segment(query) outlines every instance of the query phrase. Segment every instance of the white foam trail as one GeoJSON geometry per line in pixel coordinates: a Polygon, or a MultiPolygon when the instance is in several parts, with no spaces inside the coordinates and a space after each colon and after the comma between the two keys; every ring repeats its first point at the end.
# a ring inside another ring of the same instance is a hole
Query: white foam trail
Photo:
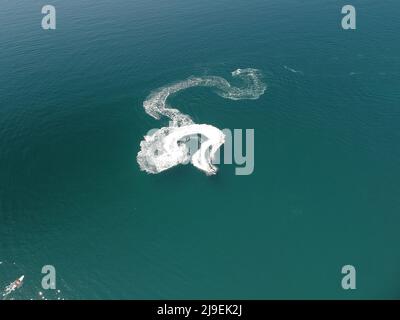
{"type": "Polygon", "coordinates": [[[195,124],[189,116],[182,113],[176,109],[168,106],[167,101],[168,97],[173,94],[191,87],[207,87],[214,88],[217,94],[225,98],[233,100],[248,99],[257,99],[266,91],[266,84],[262,81],[261,73],[256,69],[247,68],[249,69],[238,69],[232,73],[232,77],[240,78],[244,83],[244,86],[239,88],[231,85],[228,81],[221,77],[214,76],[196,77],[191,77],[186,80],[159,89],[152,93],[143,103],[146,112],[155,119],[159,119],[163,116],[169,118],[171,122],[169,127],[163,127],[152,134],[144,137],[144,140],[140,144],[141,149],[136,157],[141,170],[155,174],[161,172],[179,164],[189,161],[195,166],[209,175],[216,173],[217,169],[212,163],[215,154],[219,148],[224,142],[225,136],[222,131],[215,127],[205,124],[195,124]],[[201,135],[208,139],[201,144],[201,148],[191,155],[189,149],[185,143],[192,135],[201,135]]]}
{"type": "Polygon", "coordinates": [[[298,73],[303,74],[303,72],[298,70],[296,70],[285,65],[283,66],[284,68],[285,69],[293,73],[298,73]]]}
{"type": "Polygon", "coordinates": [[[144,141],[141,142],[141,150],[138,155],[138,163],[142,169],[150,173],[158,173],[168,169],[176,165],[190,161],[193,165],[209,174],[215,174],[217,169],[210,161],[214,156],[218,149],[224,142],[225,136],[220,130],[210,125],[202,124],[194,124],[178,127],[165,127],[160,129],[152,135],[146,136],[144,141]],[[190,151],[186,144],[180,141],[198,134],[204,135],[207,139],[201,146],[199,150],[190,155],[190,151]]]}

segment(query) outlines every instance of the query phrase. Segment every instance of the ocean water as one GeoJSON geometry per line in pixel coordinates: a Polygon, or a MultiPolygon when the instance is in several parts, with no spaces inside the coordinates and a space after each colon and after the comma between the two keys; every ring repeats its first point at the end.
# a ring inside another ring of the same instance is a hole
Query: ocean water
{"type": "Polygon", "coordinates": [[[41,27],[41,8],[48,2],[1,0],[0,12],[0,287],[4,287],[21,275],[25,274],[25,284],[6,299],[175,299],[222,298],[263,299],[323,298],[327,299],[400,298],[400,128],[400,55],[398,1],[352,0],[357,10],[357,30],[341,29],[341,9],[348,1],[326,0],[220,0],[50,1],[57,9],[57,30],[44,31],[41,27]],[[153,90],[192,76],[216,75],[232,81],[231,72],[239,68],[260,69],[268,89],[259,99],[234,101],[223,99],[208,88],[192,88],[171,97],[169,101],[196,122],[210,124],[221,129],[255,129],[255,169],[252,175],[236,176],[235,165],[220,165],[217,175],[209,177],[191,165],[179,166],[154,176],[141,171],[136,160],[140,142],[150,129],[166,126],[168,121],[152,119],[143,109],[143,102],[153,90]],[[57,273],[57,291],[41,289],[41,270],[44,265],[54,265],[57,273]],[[357,290],[343,290],[341,268],[349,263],[357,269],[357,290]]]}

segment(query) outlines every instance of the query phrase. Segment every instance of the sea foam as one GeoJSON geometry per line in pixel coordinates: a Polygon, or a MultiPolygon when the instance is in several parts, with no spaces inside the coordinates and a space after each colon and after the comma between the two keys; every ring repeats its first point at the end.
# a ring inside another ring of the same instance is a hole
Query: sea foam
{"type": "Polygon", "coordinates": [[[159,89],[149,95],[142,105],[147,113],[155,119],[169,118],[171,125],[159,129],[152,134],[145,136],[140,145],[141,149],[136,157],[141,170],[154,174],[158,173],[180,164],[190,162],[196,167],[209,175],[215,174],[218,170],[212,163],[215,154],[225,140],[225,135],[221,130],[213,126],[205,124],[195,124],[189,116],[168,105],[167,100],[170,95],[192,87],[210,87],[219,95],[224,98],[233,100],[250,99],[258,99],[266,90],[266,85],[262,80],[261,72],[256,69],[246,68],[248,69],[238,69],[232,72],[232,77],[240,79],[243,83],[243,87],[235,87],[222,77],[215,76],[193,77],[159,89]],[[190,137],[200,135],[204,138],[199,150],[196,150],[192,155],[186,143],[190,137]]]}

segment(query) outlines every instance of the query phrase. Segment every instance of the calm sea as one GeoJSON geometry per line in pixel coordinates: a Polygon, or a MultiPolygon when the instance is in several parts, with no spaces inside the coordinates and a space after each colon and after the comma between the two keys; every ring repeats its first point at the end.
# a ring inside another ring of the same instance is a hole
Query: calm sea
{"type": "Polygon", "coordinates": [[[399,0],[351,0],[357,11],[357,30],[342,30],[340,9],[349,1],[319,0],[144,0],[126,1],[88,0],[50,1],[57,11],[57,30],[41,29],[41,9],[48,1],[1,0],[0,9],[0,287],[4,287],[21,275],[25,274],[25,285],[6,298],[13,299],[247,298],[341,298],[400,298],[400,89],[399,0]],[[232,70],[248,67],[260,69],[268,86],[266,93],[257,100],[232,101],[221,98],[208,88],[194,88],[173,96],[170,101],[197,122],[211,124],[219,128],[255,129],[255,171],[249,176],[235,176],[235,165],[221,165],[217,176],[208,177],[191,165],[177,167],[158,175],[149,175],[140,171],[136,159],[140,141],[148,130],[166,125],[165,121],[154,120],[144,112],[142,103],[152,90],[190,76],[215,75],[231,80],[232,70]],[[41,269],[45,264],[56,267],[57,291],[41,289],[41,269]],[[353,265],[357,272],[357,290],[342,290],[343,265],[353,265]]]}

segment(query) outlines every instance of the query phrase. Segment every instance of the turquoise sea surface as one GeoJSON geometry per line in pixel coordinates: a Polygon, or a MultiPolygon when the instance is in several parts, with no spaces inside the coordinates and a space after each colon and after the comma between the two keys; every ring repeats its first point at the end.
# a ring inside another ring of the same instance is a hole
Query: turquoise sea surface
{"type": "Polygon", "coordinates": [[[0,289],[24,274],[24,285],[5,298],[15,299],[329,299],[400,298],[400,40],[400,1],[352,0],[351,4],[357,9],[357,30],[343,30],[341,9],[348,1],[328,0],[133,0],[52,0],[57,16],[57,30],[42,30],[41,25],[43,1],[1,0],[0,9],[0,289]],[[179,166],[154,176],[141,171],[136,161],[140,143],[149,130],[167,125],[167,120],[154,120],[143,110],[143,101],[155,89],[192,76],[216,75],[233,82],[231,72],[239,68],[260,69],[268,89],[259,99],[234,101],[222,98],[209,88],[192,88],[172,96],[169,101],[196,122],[210,124],[221,129],[255,129],[255,168],[252,175],[235,176],[235,164],[221,164],[217,175],[209,177],[191,165],[179,166]],[[41,286],[43,265],[52,265],[56,268],[57,290],[44,290],[41,286]],[[342,290],[343,265],[353,265],[357,272],[357,290],[342,290]]]}

